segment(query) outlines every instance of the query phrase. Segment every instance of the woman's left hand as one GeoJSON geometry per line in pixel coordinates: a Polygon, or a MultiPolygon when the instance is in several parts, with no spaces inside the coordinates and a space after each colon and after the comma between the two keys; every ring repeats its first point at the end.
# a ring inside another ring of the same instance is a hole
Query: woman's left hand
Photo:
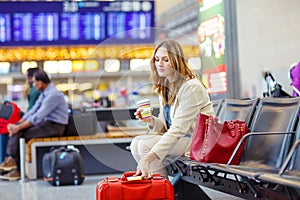
{"type": "Polygon", "coordinates": [[[137,170],[135,175],[141,175],[143,179],[148,179],[152,178],[152,175],[150,167],[150,163],[156,159],[158,159],[158,157],[155,153],[151,152],[150,152],[144,156],[139,162],[137,168],[137,170]]]}
{"type": "Polygon", "coordinates": [[[137,168],[136,175],[141,175],[143,179],[150,179],[152,176],[152,174],[150,170],[150,164],[148,160],[144,159],[142,159],[138,164],[137,168]]]}

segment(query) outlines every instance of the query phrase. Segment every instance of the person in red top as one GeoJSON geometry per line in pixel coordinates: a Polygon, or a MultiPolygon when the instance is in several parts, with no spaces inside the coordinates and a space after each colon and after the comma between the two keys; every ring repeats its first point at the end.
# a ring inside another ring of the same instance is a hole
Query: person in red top
{"type": "Polygon", "coordinates": [[[292,96],[299,97],[300,95],[300,62],[296,63],[298,64],[292,66],[290,70],[290,75],[291,83],[290,85],[292,86],[293,90],[292,96]]]}

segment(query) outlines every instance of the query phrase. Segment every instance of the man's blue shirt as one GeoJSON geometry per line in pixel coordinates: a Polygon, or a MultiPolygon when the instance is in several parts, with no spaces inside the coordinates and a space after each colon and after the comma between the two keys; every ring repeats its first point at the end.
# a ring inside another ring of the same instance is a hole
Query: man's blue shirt
{"type": "Polygon", "coordinates": [[[57,90],[55,86],[51,83],[50,83],[46,89],[41,93],[38,99],[34,105],[22,118],[30,122],[34,125],[36,125],[40,123],[45,120],[52,121],[61,124],[67,124],[68,122],[68,106],[66,101],[65,101],[63,93],[57,90]]]}

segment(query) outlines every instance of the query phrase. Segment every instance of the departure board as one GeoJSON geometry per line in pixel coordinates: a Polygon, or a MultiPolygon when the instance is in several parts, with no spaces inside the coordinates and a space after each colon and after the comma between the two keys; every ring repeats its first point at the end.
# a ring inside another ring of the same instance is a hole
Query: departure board
{"type": "Polygon", "coordinates": [[[79,39],[88,40],[101,40],[105,39],[105,15],[102,13],[88,13],[84,14],[74,13],[62,13],[61,16],[61,38],[67,40],[81,40],[79,39]]]}
{"type": "Polygon", "coordinates": [[[16,13],[12,15],[12,24],[13,28],[12,37],[15,41],[54,41],[59,39],[59,35],[58,23],[59,19],[57,13],[36,13],[38,14],[30,13],[16,13]]]}
{"type": "Polygon", "coordinates": [[[73,2],[63,1],[61,2],[0,2],[0,46],[27,46],[50,45],[70,45],[93,44],[99,44],[104,41],[105,44],[144,43],[154,43],[155,33],[153,30],[154,25],[154,1],[110,1],[88,2],[73,2]]]}

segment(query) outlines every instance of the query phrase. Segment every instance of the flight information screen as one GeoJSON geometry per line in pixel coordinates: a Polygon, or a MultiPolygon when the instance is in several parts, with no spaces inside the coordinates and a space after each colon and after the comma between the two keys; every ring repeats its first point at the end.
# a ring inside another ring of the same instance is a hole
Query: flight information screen
{"type": "Polygon", "coordinates": [[[16,13],[12,15],[12,25],[11,30],[13,30],[12,32],[12,36],[11,38],[15,41],[54,41],[59,39],[59,32],[58,25],[59,18],[57,13],[39,13],[35,14],[31,13],[16,13]]]}
{"type": "Polygon", "coordinates": [[[69,45],[92,44],[99,44],[103,42],[107,44],[142,43],[153,43],[155,38],[155,34],[153,30],[154,24],[154,1],[112,1],[90,2],[70,2],[64,1],[62,2],[0,2],[0,46],[52,45],[69,45]]]}

